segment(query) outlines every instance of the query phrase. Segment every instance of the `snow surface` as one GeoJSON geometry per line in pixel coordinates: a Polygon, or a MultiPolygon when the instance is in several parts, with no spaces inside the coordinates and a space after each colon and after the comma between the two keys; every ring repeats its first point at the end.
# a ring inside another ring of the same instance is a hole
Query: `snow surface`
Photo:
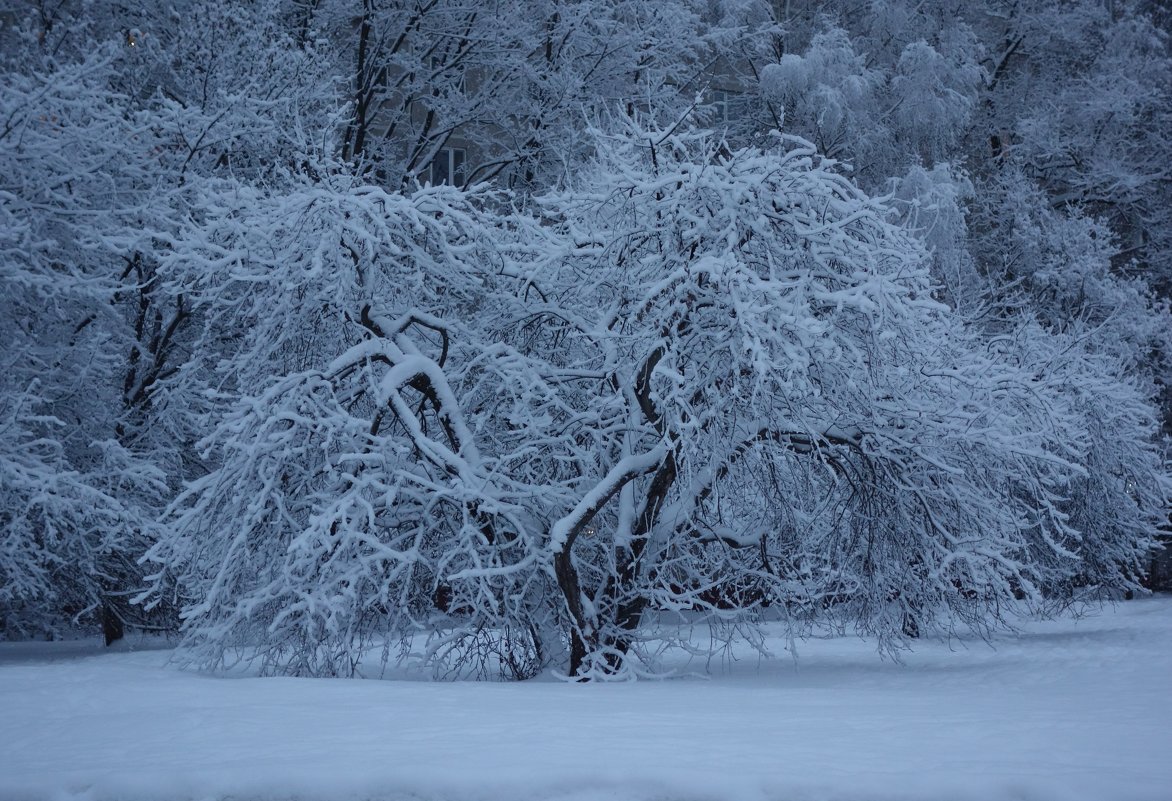
{"type": "Polygon", "coordinates": [[[168,650],[104,650],[92,643],[0,644],[0,800],[251,801],[258,799],[345,801],[923,801],[1172,800],[1172,597],[1126,602],[1083,618],[1025,624],[1022,635],[1000,637],[991,648],[980,642],[922,643],[899,664],[879,660],[871,644],[846,637],[799,642],[799,657],[712,663],[712,677],[583,686],[546,680],[520,684],[268,678],[215,678],[171,669],[168,650]]]}

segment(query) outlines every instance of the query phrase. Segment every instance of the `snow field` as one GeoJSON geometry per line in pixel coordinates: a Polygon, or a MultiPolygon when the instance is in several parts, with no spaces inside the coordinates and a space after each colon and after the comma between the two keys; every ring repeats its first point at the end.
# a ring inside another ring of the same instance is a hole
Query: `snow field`
{"type": "MultiPolygon", "coordinates": [[[[799,642],[796,662],[776,643],[777,659],[763,661],[745,650],[740,660],[711,664],[711,680],[688,675],[671,681],[582,686],[542,680],[519,684],[269,678],[215,678],[172,669],[168,650],[104,650],[88,643],[0,644],[0,799],[7,801],[662,801],[1166,801],[1172,797],[1172,597],[1129,602],[1073,620],[1026,623],[1020,636],[999,637],[991,648],[980,642],[922,643],[899,664],[878,660],[872,644],[847,637],[799,642]]],[[[701,662],[680,671],[703,672],[701,662]]]]}

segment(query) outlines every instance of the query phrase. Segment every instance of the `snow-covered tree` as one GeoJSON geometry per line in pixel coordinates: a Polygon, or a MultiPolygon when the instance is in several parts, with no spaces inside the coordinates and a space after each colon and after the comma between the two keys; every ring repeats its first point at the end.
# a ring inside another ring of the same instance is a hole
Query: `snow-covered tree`
{"type": "Polygon", "coordinates": [[[500,385],[498,360],[508,360],[487,346],[494,322],[522,304],[505,228],[490,229],[470,200],[447,186],[423,189],[410,196],[319,185],[281,196],[244,195],[184,233],[168,268],[202,275],[191,296],[221,333],[250,330],[221,367],[234,384],[259,393],[240,400],[205,444],[223,466],[181,494],[165,524],[171,533],[149,555],[162,568],[156,587],[185,601],[184,626],[196,658],[219,664],[238,648],[261,647],[266,670],[316,674],[351,673],[371,639],[448,632],[430,646],[438,656],[471,642],[504,660],[501,668],[523,677],[534,671],[543,580],[532,557],[532,524],[512,522],[520,502],[508,498],[524,490],[501,484],[509,459],[526,460],[527,455],[480,457],[477,438],[495,436],[484,410],[475,431],[460,405],[474,403],[478,385],[500,385]],[[506,639],[526,641],[519,652],[506,639]],[[445,610],[460,619],[448,626],[445,610]]]}
{"type": "Polygon", "coordinates": [[[674,613],[749,637],[768,607],[794,628],[827,619],[876,637],[884,649],[956,624],[984,631],[1012,604],[1135,585],[1169,496],[1154,404],[1168,384],[1167,176],[1168,38],[1129,3],[761,3],[538,0],[497,4],[347,0],[135,4],[69,1],[0,14],[0,250],[0,333],[11,346],[0,362],[0,614],[9,637],[105,623],[107,632],[181,608],[188,657],[204,666],[257,657],[266,672],[353,674],[372,647],[419,658],[441,674],[528,676],[550,664],[579,679],[654,672],[656,648],[683,641],[674,613]]]}
{"type": "Polygon", "coordinates": [[[314,153],[313,134],[306,134],[303,114],[314,115],[313,128],[329,122],[320,112],[330,95],[306,52],[286,52],[263,5],[242,11],[220,3],[137,8],[68,2],[4,15],[2,66],[8,79],[0,92],[0,230],[1,329],[9,347],[0,383],[0,403],[12,416],[7,430],[13,476],[1,515],[13,543],[3,567],[9,577],[0,608],[12,636],[32,633],[18,618],[36,613],[42,634],[101,622],[109,639],[119,637],[124,622],[145,622],[126,599],[141,587],[137,560],[152,539],[153,520],[170,493],[202,468],[191,447],[204,424],[202,386],[215,350],[196,348],[191,307],[181,289],[163,285],[157,268],[173,233],[210,182],[272,185],[284,174],[300,172],[314,153]],[[268,26],[264,47],[245,44],[268,26]]]}
{"type": "Polygon", "coordinates": [[[1060,336],[1074,335],[1092,354],[1112,356],[1097,363],[1115,379],[1135,385],[1163,407],[1164,430],[1172,419],[1166,320],[1168,207],[1166,116],[1171,105],[1169,34],[1150,3],[1038,2],[920,3],[886,0],[870,4],[793,2],[775,8],[784,46],[760,69],[762,98],[785,114],[786,128],[834,148],[833,155],[855,165],[855,178],[870,192],[893,192],[897,206],[933,247],[933,268],[943,299],[996,336],[1007,316],[1023,309],[1060,336]]]}
{"type": "Polygon", "coordinates": [[[125,115],[125,98],[107,89],[116,53],[106,47],[77,62],[47,63],[40,73],[15,73],[0,94],[0,241],[0,333],[7,345],[0,377],[0,406],[3,410],[3,498],[0,508],[5,544],[0,585],[0,613],[7,637],[56,633],[79,621],[104,623],[108,637],[117,635],[125,608],[123,575],[149,541],[152,507],[164,494],[158,471],[118,436],[124,412],[117,380],[124,329],[116,308],[120,269],[100,245],[101,231],[119,224],[116,199],[121,186],[142,176],[144,156],[126,147],[137,131],[125,115]]]}
{"type": "MultiPolygon", "coordinates": [[[[644,129],[628,119],[610,133],[597,132],[596,161],[571,188],[537,198],[538,219],[506,211],[500,196],[435,187],[406,195],[318,186],[278,198],[243,196],[183,232],[168,268],[206,276],[193,298],[217,312],[227,330],[255,331],[230,360],[239,386],[264,385],[240,399],[204,445],[220,467],[179,496],[149,557],[159,567],[151,597],[183,601],[188,654],[202,665],[257,657],[266,671],[351,675],[372,646],[399,643],[443,671],[491,671],[523,677],[568,651],[568,675],[585,678],[636,674],[655,665],[645,646],[673,639],[645,613],[689,608],[749,628],[764,604],[783,606],[796,626],[828,613],[889,645],[941,625],[989,626],[1003,607],[1075,579],[1129,587],[1164,485],[1158,461],[1141,436],[1092,472],[1084,464],[1093,440],[1070,386],[1008,348],[993,348],[936,300],[920,246],[805,141],[786,139],[771,151],[728,151],[720,140],[681,130],[644,129]],[[1091,560],[1068,507],[1079,481],[1101,483],[1109,473],[1128,487],[1119,525],[1098,530],[1091,560]]],[[[1142,398],[1105,379],[1099,392],[1132,400],[1127,424],[1148,425],[1142,398]]]]}
{"type": "MultiPolygon", "coordinates": [[[[565,257],[595,294],[572,304],[600,309],[611,360],[602,371],[615,388],[614,439],[594,452],[616,454],[598,468],[598,482],[554,529],[555,566],[582,652],[571,664],[587,673],[616,669],[637,634],[643,609],[697,607],[749,607],[769,601],[809,610],[830,603],[845,622],[887,640],[953,619],[981,627],[993,609],[1088,568],[1097,582],[1129,584],[1167,489],[1154,448],[1141,437],[1128,440],[1137,450],[1103,471],[1128,477],[1144,499],[1124,502],[1125,531],[1095,530],[1097,562],[1089,569],[1073,545],[1084,537],[1061,508],[1078,475],[1109,479],[1083,463],[1090,453],[1084,431],[1097,417],[1065,402],[1063,383],[1013,361],[991,358],[982,336],[930,299],[931,287],[918,245],[884,219],[883,211],[801,143],[781,155],[745,151],[726,159],[674,137],[623,131],[594,180],[557,206],[574,249],[565,257]],[[581,537],[587,526],[610,536],[581,537]]],[[[1101,378],[1104,396],[1132,399],[1131,425],[1152,432],[1143,401],[1128,384],[1101,378]]]]}
{"type": "Polygon", "coordinates": [[[350,117],[343,133],[342,152],[357,172],[385,186],[404,187],[441,177],[460,185],[492,180],[530,192],[564,181],[590,150],[586,123],[599,108],[617,106],[678,117],[695,105],[723,48],[746,37],[743,22],[713,20],[705,3],[675,0],[654,5],[630,0],[523,0],[493,4],[491,11],[470,0],[407,3],[378,0],[331,0],[306,6],[299,17],[305,37],[324,40],[350,90],[350,117]],[[432,163],[458,148],[464,161],[431,174],[432,163]]]}

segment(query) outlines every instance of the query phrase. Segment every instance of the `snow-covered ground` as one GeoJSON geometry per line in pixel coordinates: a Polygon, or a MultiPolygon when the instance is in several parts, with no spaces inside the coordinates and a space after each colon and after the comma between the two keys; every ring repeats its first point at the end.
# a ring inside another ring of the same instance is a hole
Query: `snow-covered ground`
{"type": "Polygon", "coordinates": [[[0,800],[175,801],[294,799],[301,801],[628,801],[1076,801],[1172,800],[1172,597],[1123,603],[1085,618],[1026,624],[1020,637],[1001,637],[993,643],[923,643],[899,665],[878,660],[872,645],[847,638],[816,639],[799,644],[799,656],[713,665],[713,678],[582,686],[547,681],[516,684],[205,677],[167,667],[168,650],[104,650],[90,643],[0,645],[0,800]]]}

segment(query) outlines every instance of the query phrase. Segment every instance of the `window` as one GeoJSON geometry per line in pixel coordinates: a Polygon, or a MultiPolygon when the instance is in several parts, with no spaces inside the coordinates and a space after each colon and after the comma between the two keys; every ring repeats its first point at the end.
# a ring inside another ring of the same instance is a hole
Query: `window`
{"type": "Polygon", "coordinates": [[[744,116],[745,99],[740,92],[717,89],[711,92],[712,100],[712,105],[714,109],[714,124],[721,126],[726,126],[738,120],[744,116]]]}
{"type": "Polygon", "coordinates": [[[428,170],[428,180],[433,185],[446,184],[456,186],[462,186],[465,180],[465,173],[466,151],[462,148],[443,148],[438,151],[428,170]]]}

